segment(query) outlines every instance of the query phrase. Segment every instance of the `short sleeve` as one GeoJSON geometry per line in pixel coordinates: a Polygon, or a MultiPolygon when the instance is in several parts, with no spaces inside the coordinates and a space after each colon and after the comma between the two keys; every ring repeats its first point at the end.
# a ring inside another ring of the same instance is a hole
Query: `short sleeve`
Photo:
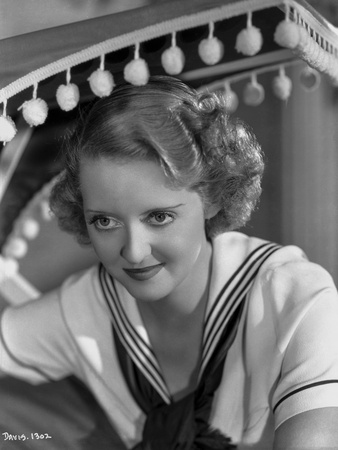
{"type": "Polygon", "coordinates": [[[74,372],[75,365],[73,345],[64,322],[57,290],[38,299],[18,307],[6,308],[1,318],[0,351],[0,369],[7,374],[22,378],[34,384],[52,380],[60,379],[74,372]]]}
{"type": "Polygon", "coordinates": [[[272,399],[276,428],[286,420],[295,415],[313,409],[328,407],[338,407],[338,300],[337,291],[331,278],[327,272],[318,265],[307,262],[286,265],[282,270],[274,286],[275,290],[279,288],[280,295],[276,294],[277,299],[275,321],[276,338],[278,351],[283,355],[280,374],[272,399]]]}

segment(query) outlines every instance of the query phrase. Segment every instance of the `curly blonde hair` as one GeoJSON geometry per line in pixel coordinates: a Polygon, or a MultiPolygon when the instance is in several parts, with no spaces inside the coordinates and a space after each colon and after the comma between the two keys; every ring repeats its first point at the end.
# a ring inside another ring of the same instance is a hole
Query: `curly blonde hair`
{"type": "Polygon", "coordinates": [[[221,94],[211,93],[200,93],[173,77],[152,77],[146,86],[123,85],[115,89],[110,96],[96,101],[89,108],[79,119],[73,133],[66,141],[64,147],[64,168],[51,193],[51,209],[57,217],[61,228],[66,231],[75,234],[81,244],[90,244],[83,212],[83,204],[79,178],[80,162],[84,159],[107,158],[118,161],[139,160],[153,160],[159,163],[173,188],[185,188],[199,193],[205,206],[214,205],[219,209],[218,214],[206,222],[206,231],[208,236],[213,236],[228,230],[238,229],[248,221],[261,193],[261,179],[264,167],[263,157],[260,146],[250,128],[242,121],[230,118],[226,111],[224,99],[221,94]]]}

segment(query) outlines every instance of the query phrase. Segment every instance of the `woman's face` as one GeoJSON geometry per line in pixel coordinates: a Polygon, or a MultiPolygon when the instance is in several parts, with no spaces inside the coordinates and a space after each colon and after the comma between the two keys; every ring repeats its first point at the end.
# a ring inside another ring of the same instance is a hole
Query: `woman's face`
{"type": "Polygon", "coordinates": [[[90,238],[96,253],[108,272],[126,288],[132,296],[140,300],[153,301],[179,294],[181,289],[185,292],[201,275],[200,271],[206,269],[205,261],[210,255],[210,247],[205,234],[205,218],[202,200],[197,193],[183,189],[174,190],[168,186],[168,181],[159,165],[150,161],[139,161],[123,163],[102,158],[81,161],[80,177],[85,217],[90,238]]]}

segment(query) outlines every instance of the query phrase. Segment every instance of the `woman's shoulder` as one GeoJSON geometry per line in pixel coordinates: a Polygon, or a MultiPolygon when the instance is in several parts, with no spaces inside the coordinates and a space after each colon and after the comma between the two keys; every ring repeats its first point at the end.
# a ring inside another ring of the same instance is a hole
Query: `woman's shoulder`
{"type": "Polygon", "coordinates": [[[101,309],[104,302],[100,279],[100,265],[95,265],[72,275],[66,279],[59,289],[59,293],[61,308],[66,316],[76,318],[79,314],[82,318],[86,314],[90,317],[98,314],[101,309]]]}
{"type": "Polygon", "coordinates": [[[259,254],[258,249],[267,249],[274,247],[277,249],[280,245],[257,237],[249,236],[241,232],[235,231],[229,231],[224,233],[220,234],[213,238],[212,242],[213,246],[213,250],[217,258],[221,260],[224,259],[233,261],[235,265],[239,265],[245,261],[250,255],[254,256],[259,254]]]}
{"type": "Polygon", "coordinates": [[[88,289],[91,290],[98,283],[99,279],[99,273],[100,269],[99,265],[94,265],[87,268],[72,274],[66,278],[60,287],[59,290],[62,296],[66,295],[71,294],[75,291],[83,291],[84,294],[88,293],[88,289]]]}
{"type": "Polygon", "coordinates": [[[48,323],[51,316],[55,323],[57,316],[62,322],[62,310],[65,305],[69,307],[78,303],[81,302],[83,307],[85,302],[84,299],[91,296],[91,291],[98,279],[98,267],[92,267],[82,271],[71,275],[57,288],[45,293],[41,293],[41,295],[35,299],[26,302],[20,305],[7,307],[4,311],[3,317],[15,317],[22,318],[23,322],[29,317],[36,318],[40,318],[42,323],[48,323]]]}
{"type": "Polygon", "coordinates": [[[316,263],[309,260],[301,248],[293,245],[288,245],[282,247],[270,257],[263,266],[260,276],[262,286],[276,294],[279,292],[285,296],[291,296],[294,298],[306,297],[322,291],[326,289],[330,289],[335,292],[336,288],[332,277],[324,267],[316,263]]]}
{"type": "MultiPolygon", "coordinates": [[[[327,270],[320,265],[309,260],[301,248],[293,245],[280,246],[275,252],[270,255],[262,265],[253,283],[248,300],[247,318],[251,333],[261,333],[265,336],[269,329],[273,335],[278,336],[277,340],[287,342],[304,318],[311,311],[315,311],[317,316],[321,318],[322,323],[329,314],[338,316],[338,293],[334,282],[327,270]]],[[[250,252],[252,248],[258,248],[264,241],[259,239],[236,235],[234,239],[238,240],[242,248],[246,248],[246,253],[250,252]]]]}
{"type": "Polygon", "coordinates": [[[218,235],[212,239],[213,253],[213,267],[222,272],[225,278],[230,277],[247,259],[252,253],[260,247],[270,243],[259,238],[250,237],[240,232],[234,231],[230,231],[218,235]]]}
{"type": "Polygon", "coordinates": [[[232,261],[235,266],[240,264],[250,255],[254,253],[260,248],[274,248],[274,250],[262,265],[258,275],[259,282],[268,285],[275,286],[283,290],[298,286],[307,287],[313,289],[321,285],[335,288],[334,283],[331,276],[325,268],[318,264],[310,261],[302,249],[295,245],[290,245],[282,246],[260,238],[249,236],[240,232],[227,232],[216,237],[214,241],[214,246],[215,252],[228,261],[232,261]]]}
{"type": "MultiPolygon", "coordinates": [[[[299,320],[316,304],[324,310],[336,309],[338,305],[338,298],[337,289],[331,276],[325,268],[318,264],[310,261],[301,248],[293,245],[276,246],[274,250],[262,264],[253,281],[249,296],[248,314],[253,323],[260,321],[260,317],[264,317],[269,321],[276,323],[280,321],[287,323],[299,320]]],[[[270,243],[259,238],[250,237],[238,232],[230,232],[220,236],[216,240],[215,251],[217,255],[215,267],[229,279],[250,255],[257,253],[256,250],[270,243]]]]}

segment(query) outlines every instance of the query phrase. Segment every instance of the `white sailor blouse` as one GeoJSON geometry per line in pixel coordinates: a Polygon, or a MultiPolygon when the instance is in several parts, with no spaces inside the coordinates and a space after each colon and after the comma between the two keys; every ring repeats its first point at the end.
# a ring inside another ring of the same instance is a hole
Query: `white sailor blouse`
{"type": "MultiPolygon", "coordinates": [[[[255,449],[272,448],[274,430],[290,417],[308,410],[325,407],[338,407],[338,295],[331,277],[323,268],[309,261],[297,246],[281,246],[236,232],[227,232],[213,239],[213,262],[208,303],[205,318],[202,357],[199,380],[200,392],[185,400],[186,416],[190,414],[191,405],[205,404],[203,396],[206,392],[211,399],[201,416],[213,430],[218,431],[230,445],[236,444],[239,449],[249,447],[255,449]]],[[[170,396],[137,307],[137,302],[119,283],[112,279],[102,266],[97,266],[70,277],[61,288],[23,306],[6,309],[1,320],[0,367],[2,371],[35,383],[60,379],[73,373],[88,386],[104,409],[112,424],[128,448],[136,448],[147,438],[145,430],[157,425],[149,417],[159,415],[151,413],[154,405],[162,411],[174,411],[172,417],[176,416],[178,407],[170,396]]],[[[203,438],[198,429],[194,436],[183,436],[190,441],[203,438]]]]}

